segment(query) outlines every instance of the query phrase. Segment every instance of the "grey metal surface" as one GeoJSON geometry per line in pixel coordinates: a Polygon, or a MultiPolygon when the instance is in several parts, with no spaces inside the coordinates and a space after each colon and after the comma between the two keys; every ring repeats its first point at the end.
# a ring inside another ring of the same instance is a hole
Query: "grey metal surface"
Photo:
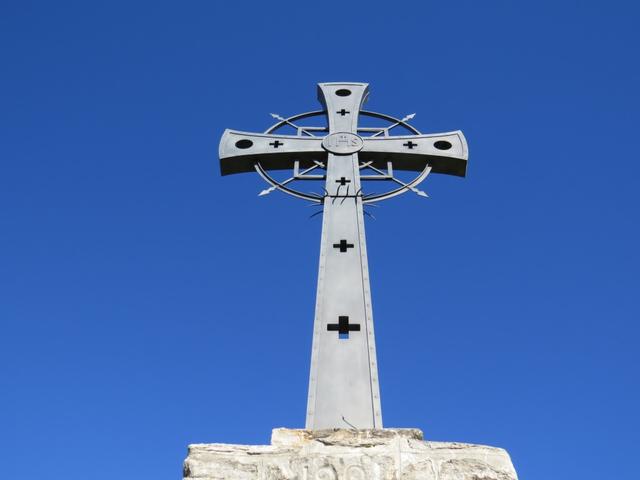
{"type": "MultiPolygon", "coordinates": [[[[461,131],[436,134],[386,137],[358,137],[363,145],[360,150],[359,161],[373,160],[376,167],[384,167],[387,160],[393,160],[395,170],[422,171],[427,164],[431,165],[433,172],[465,177],[468,152],[465,138],[461,131]],[[434,145],[445,145],[452,144],[449,148],[443,150],[434,145]],[[411,146],[406,145],[410,140],[411,146]]],[[[255,162],[259,161],[266,170],[292,169],[294,161],[299,160],[303,167],[311,166],[314,159],[326,160],[328,151],[323,144],[324,137],[262,134],[238,131],[227,129],[220,140],[219,155],[222,175],[254,171],[255,162]],[[238,148],[236,142],[246,140],[253,144],[247,148],[238,148]],[[278,145],[274,147],[276,140],[278,145]]]]}
{"type": "Polygon", "coordinates": [[[220,142],[219,153],[222,175],[256,171],[272,186],[259,194],[264,195],[276,189],[288,194],[320,204],[324,207],[307,410],[306,428],[312,430],[336,428],[379,429],[383,426],[382,419],[364,223],[364,204],[389,198],[410,191],[422,196],[428,196],[416,187],[430,172],[465,176],[468,152],[463,132],[423,135],[405,122],[414,115],[400,119],[361,110],[368,96],[368,85],[363,83],[320,83],[317,96],[325,109],[321,112],[311,112],[288,118],[271,114],[280,122],[263,134],[226,130],[220,142]],[[323,195],[305,193],[290,187],[291,181],[325,179],[323,195]],[[363,192],[361,182],[367,180],[390,181],[397,187],[385,193],[368,195],[363,192]],[[385,129],[357,127],[360,114],[365,114],[393,122],[385,129]],[[328,127],[303,127],[293,122],[319,114],[326,114],[328,127]],[[393,169],[421,172],[412,181],[404,182],[394,176],[393,169]],[[272,178],[269,170],[293,169],[293,176],[283,182],[272,178]],[[417,135],[390,136],[388,131],[401,124],[417,135]],[[272,132],[285,125],[297,129],[297,135],[279,135],[272,132]],[[371,170],[374,175],[360,175],[363,168],[371,170]],[[366,131],[370,136],[358,135],[366,131]]]}
{"type": "MultiPolygon", "coordinates": [[[[353,150],[362,145],[355,145],[343,155],[328,154],[321,245],[308,400],[306,428],[312,430],[353,426],[359,429],[383,427],[382,423],[376,354],[363,213],[358,157],[353,150]],[[360,329],[343,335],[328,327],[340,322],[340,316],[347,317],[349,324],[358,325],[360,329]],[[342,186],[341,177],[351,181],[342,186]],[[335,248],[343,242],[344,248],[335,248]]],[[[325,83],[319,85],[319,96],[327,111],[330,137],[342,133],[345,148],[351,145],[350,136],[357,133],[358,113],[368,94],[368,86],[364,84],[337,84],[325,83]],[[351,91],[349,96],[336,95],[340,91],[351,91]],[[351,113],[344,116],[338,113],[343,109],[351,113]]]]}

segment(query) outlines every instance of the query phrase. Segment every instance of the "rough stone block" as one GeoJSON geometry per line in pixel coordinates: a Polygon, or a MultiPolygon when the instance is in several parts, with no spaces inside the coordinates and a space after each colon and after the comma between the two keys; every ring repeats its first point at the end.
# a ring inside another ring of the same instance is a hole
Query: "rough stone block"
{"type": "Polygon", "coordinates": [[[461,443],[423,441],[422,431],[415,429],[354,430],[336,430],[314,431],[286,429],[274,429],[270,446],[255,446],[220,444],[195,444],[189,446],[189,454],[184,463],[184,480],[413,480],[518,480],[507,451],[499,448],[461,443]]]}

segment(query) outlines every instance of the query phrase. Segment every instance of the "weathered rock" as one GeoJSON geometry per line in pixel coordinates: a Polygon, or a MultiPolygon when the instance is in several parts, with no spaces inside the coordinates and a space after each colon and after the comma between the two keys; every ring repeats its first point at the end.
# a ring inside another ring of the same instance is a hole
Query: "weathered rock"
{"type": "Polygon", "coordinates": [[[184,479],[217,480],[518,480],[507,451],[499,448],[459,443],[423,441],[422,432],[416,429],[354,430],[337,430],[315,431],[284,429],[274,429],[270,446],[254,446],[219,444],[195,444],[189,446],[189,453],[184,465],[184,479]]]}

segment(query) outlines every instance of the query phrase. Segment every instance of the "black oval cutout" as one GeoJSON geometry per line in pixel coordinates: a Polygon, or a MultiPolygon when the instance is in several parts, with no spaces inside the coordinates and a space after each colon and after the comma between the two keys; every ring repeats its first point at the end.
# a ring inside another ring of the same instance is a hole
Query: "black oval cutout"
{"type": "Polygon", "coordinates": [[[253,147],[253,143],[251,140],[245,139],[241,139],[235,143],[235,146],[240,149],[246,149],[251,147],[252,145],[253,147]]]}
{"type": "Polygon", "coordinates": [[[441,140],[439,141],[437,141],[434,143],[434,147],[440,150],[447,150],[451,148],[452,146],[452,144],[450,142],[441,140]]]}
{"type": "Polygon", "coordinates": [[[340,89],[335,92],[337,96],[345,97],[350,96],[352,92],[350,90],[346,89],[340,89]]]}

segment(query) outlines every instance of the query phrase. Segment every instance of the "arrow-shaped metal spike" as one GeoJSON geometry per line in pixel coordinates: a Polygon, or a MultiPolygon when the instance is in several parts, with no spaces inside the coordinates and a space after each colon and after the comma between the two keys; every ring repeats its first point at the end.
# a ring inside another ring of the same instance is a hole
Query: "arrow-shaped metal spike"
{"type": "MultiPolygon", "coordinates": [[[[420,196],[428,198],[429,196],[427,193],[415,187],[413,187],[406,183],[401,181],[391,175],[388,179],[410,190],[414,193],[420,196]]],[[[382,175],[387,175],[383,171],[371,166],[367,167],[381,174],[382,175]]]]}
{"type": "MultiPolygon", "coordinates": [[[[315,165],[306,169],[299,173],[299,176],[302,176],[319,167],[323,165],[319,163],[315,165]]],[[[261,191],[258,195],[263,196],[271,193],[278,187],[272,186],[269,188],[261,191]]],[[[294,176],[283,181],[279,183],[279,186],[284,186],[296,179],[298,177],[294,176]]]]}
{"type": "Polygon", "coordinates": [[[307,131],[303,128],[291,122],[287,119],[277,114],[271,113],[270,115],[275,119],[276,119],[289,125],[312,137],[316,136],[307,131]]]}
{"type": "Polygon", "coordinates": [[[428,198],[429,196],[427,193],[415,187],[412,187],[407,184],[403,182],[402,182],[394,177],[392,177],[391,180],[398,184],[408,188],[410,190],[414,193],[422,197],[428,198]]]}
{"type": "Polygon", "coordinates": [[[378,136],[382,134],[386,131],[387,132],[396,127],[407,121],[413,119],[417,113],[413,113],[406,116],[399,121],[384,129],[371,136],[371,138],[374,137],[378,136]]]}
{"type": "Polygon", "coordinates": [[[272,192],[277,188],[275,187],[270,187],[270,188],[263,190],[257,195],[262,196],[263,196],[268,194],[272,192]]]}

